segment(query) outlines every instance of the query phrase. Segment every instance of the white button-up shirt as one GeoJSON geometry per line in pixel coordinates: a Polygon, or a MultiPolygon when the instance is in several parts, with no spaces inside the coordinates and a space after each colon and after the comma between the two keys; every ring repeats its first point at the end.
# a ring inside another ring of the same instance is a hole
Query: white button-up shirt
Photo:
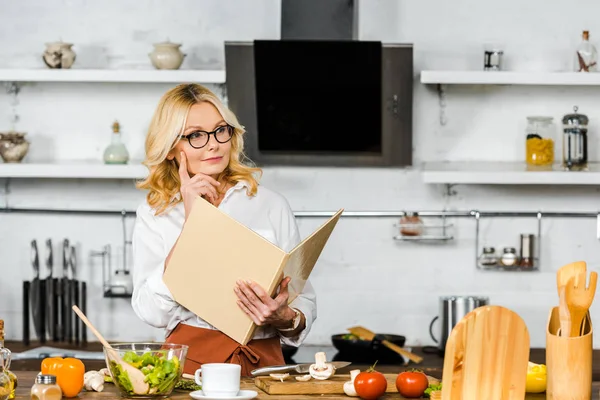
{"type": "MultiPolygon", "coordinates": [[[[208,329],[217,329],[176,302],[168,288],[162,280],[166,258],[177,240],[182,230],[185,218],[184,206],[182,202],[162,214],[157,216],[146,202],[138,206],[132,241],[133,255],[133,283],[132,306],[138,317],[148,324],[158,328],[166,328],[166,337],[180,323],[208,329]]],[[[301,242],[294,215],[286,199],[279,194],[259,185],[256,195],[251,197],[246,194],[247,183],[242,181],[227,191],[218,208],[288,253],[301,242]]],[[[304,313],[306,320],[306,327],[297,337],[285,337],[271,326],[258,327],[253,338],[258,339],[279,336],[282,343],[292,346],[299,346],[307,336],[316,317],[316,295],[309,280],[303,290],[290,305],[304,313]]]]}

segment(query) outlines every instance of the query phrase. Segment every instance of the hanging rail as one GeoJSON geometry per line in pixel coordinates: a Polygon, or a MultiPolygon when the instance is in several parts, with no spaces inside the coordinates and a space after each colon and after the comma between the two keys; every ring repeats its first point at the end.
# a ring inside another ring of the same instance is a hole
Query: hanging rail
{"type": "MultiPolygon", "coordinates": [[[[576,212],[554,212],[532,211],[513,212],[511,211],[483,211],[474,210],[470,211],[416,211],[418,215],[424,217],[447,217],[452,218],[471,217],[475,218],[478,214],[479,217],[536,217],[540,214],[545,218],[598,218],[600,215],[600,211],[576,212]]],[[[0,207],[0,212],[9,214],[14,213],[37,214],[41,213],[52,214],[93,215],[108,215],[135,216],[136,212],[129,210],[96,210],[74,209],[57,209],[35,208],[0,207]]],[[[406,215],[407,211],[344,211],[340,217],[359,218],[398,218],[406,215]]],[[[294,216],[302,218],[327,218],[333,216],[336,212],[328,211],[295,211],[294,216]]]]}

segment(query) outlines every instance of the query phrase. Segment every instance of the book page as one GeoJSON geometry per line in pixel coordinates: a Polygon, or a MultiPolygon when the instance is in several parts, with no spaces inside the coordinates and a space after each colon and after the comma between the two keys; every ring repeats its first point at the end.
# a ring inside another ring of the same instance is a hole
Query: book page
{"type": "Polygon", "coordinates": [[[344,209],[340,210],[311,235],[303,241],[291,251],[283,270],[285,276],[290,276],[291,280],[288,288],[290,296],[288,302],[292,302],[303,289],[309,276],[311,273],[319,257],[339,219],[344,209]]]}
{"type": "Polygon", "coordinates": [[[176,301],[239,343],[246,344],[249,335],[254,329],[254,323],[237,305],[237,297],[233,290],[238,279],[250,279],[256,282],[266,290],[273,286],[283,261],[287,253],[203,199],[198,197],[190,214],[162,279],[173,295],[176,301]]]}

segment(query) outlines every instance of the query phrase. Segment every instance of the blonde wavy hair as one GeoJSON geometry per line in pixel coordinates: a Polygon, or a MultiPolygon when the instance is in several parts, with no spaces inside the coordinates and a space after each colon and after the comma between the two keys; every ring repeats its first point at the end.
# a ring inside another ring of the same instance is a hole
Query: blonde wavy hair
{"type": "Polygon", "coordinates": [[[193,105],[203,102],[209,102],[215,106],[225,121],[235,129],[231,141],[231,147],[229,164],[217,178],[218,182],[226,182],[233,185],[243,180],[248,183],[247,196],[254,196],[258,188],[258,181],[254,174],[262,175],[262,169],[249,165],[250,161],[243,152],[244,144],[243,137],[245,130],[232,111],[225,107],[218,97],[204,86],[197,84],[181,84],[167,91],[161,98],[150,123],[145,142],[146,157],[143,163],[149,170],[148,176],[137,184],[138,189],[148,190],[147,202],[157,215],[164,213],[168,209],[182,201],[181,196],[175,196],[179,193],[181,184],[176,161],[167,159],[168,154],[177,144],[185,128],[189,111],[193,105]]]}

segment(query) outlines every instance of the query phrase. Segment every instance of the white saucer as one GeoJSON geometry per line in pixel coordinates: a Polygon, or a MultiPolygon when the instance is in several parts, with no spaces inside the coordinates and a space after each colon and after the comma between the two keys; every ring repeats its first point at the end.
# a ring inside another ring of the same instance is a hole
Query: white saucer
{"type": "Polygon", "coordinates": [[[191,391],[190,396],[195,399],[212,400],[245,400],[254,398],[259,394],[255,391],[251,390],[240,390],[236,396],[224,397],[211,397],[204,395],[201,389],[196,391],[192,392],[191,391]]]}

